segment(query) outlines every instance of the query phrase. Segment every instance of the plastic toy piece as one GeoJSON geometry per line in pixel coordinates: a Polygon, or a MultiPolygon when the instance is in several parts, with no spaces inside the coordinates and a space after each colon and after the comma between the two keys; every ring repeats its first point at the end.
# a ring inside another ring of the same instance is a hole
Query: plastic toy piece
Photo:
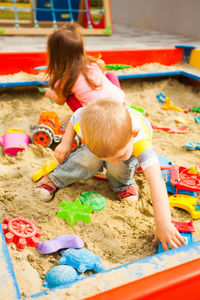
{"type": "Polygon", "coordinates": [[[2,136],[0,136],[0,143],[3,147],[5,155],[6,154],[10,154],[8,155],[14,156],[19,152],[23,151],[23,150],[27,149],[28,146],[30,142],[30,136],[20,129],[15,128],[11,128],[2,136]]]}
{"type": "Polygon", "coordinates": [[[192,150],[190,151],[195,150],[200,150],[200,142],[188,142],[185,144],[185,148],[188,150],[192,150]]]}
{"type": "Polygon", "coordinates": [[[100,211],[104,209],[106,204],[106,200],[105,197],[98,193],[94,192],[84,192],[77,198],[79,198],[82,204],[90,204],[92,207],[94,211],[100,211]]]}
{"type": "Polygon", "coordinates": [[[52,160],[52,161],[47,162],[43,164],[41,168],[32,175],[32,179],[35,183],[37,181],[42,177],[47,174],[51,172],[57,167],[58,163],[56,160],[52,160]]]}
{"type": "Polygon", "coordinates": [[[76,235],[61,235],[52,240],[48,240],[41,242],[38,243],[38,250],[45,254],[53,253],[61,249],[72,248],[82,248],[84,245],[84,243],[80,237],[76,235]]]}
{"type": "Polygon", "coordinates": [[[63,265],[59,265],[54,267],[45,275],[45,281],[43,285],[43,287],[45,287],[54,288],[68,283],[72,283],[80,279],[86,278],[82,275],[79,275],[77,271],[73,268],[70,266],[63,265]]]}
{"type": "Polygon", "coordinates": [[[181,194],[177,194],[169,197],[169,202],[170,206],[175,207],[181,208],[189,212],[193,219],[199,219],[200,217],[200,211],[197,211],[195,208],[195,204],[197,203],[197,199],[198,198],[187,195],[181,194]]]}
{"type": "MultiPolygon", "coordinates": [[[[192,235],[193,232],[195,231],[193,223],[193,220],[189,221],[191,222],[180,222],[172,221],[172,222],[177,229],[180,233],[184,239],[186,245],[191,243],[194,242],[194,237],[192,235]]],[[[164,252],[163,248],[162,247],[160,240],[159,243],[157,245],[157,252],[153,252],[155,253],[160,253],[164,252]]],[[[153,249],[155,251],[155,246],[154,244],[153,249]]],[[[169,245],[169,249],[171,249],[170,247],[169,245]]]]}
{"type": "Polygon", "coordinates": [[[138,107],[131,105],[130,107],[135,110],[139,111],[140,113],[144,114],[145,111],[144,108],[140,107],[138,107]]]}
{"type": "Polygon", "coordinates": [[[192,121],[186,118],[181,117],[177,117],[175,120],[176,123],[186,124],[191,122],[192,121]]]}
{"type": "MultiPolygon", "coordinates": [[[[40,116],[38,123],[38,125],[32,125],[30,126],[30,130],[32,134],[32,141],[35,145],[39,145],[43,147],[49,147],[53,142],[58,143],[61,141],[66,129],[69,120],[59,121],[58,116],[56,112],[42,112],[40,116]]],[[[79,147],[80,143],[79,139],[76,136],[72,145],[72,150],[74,150],[78,147],[79,147]]]]}
{"type": "Polygon", "coordinates": [[[176,185],[177,188],[184,190],[194,191],[196,192],[200,191],[200,176],[197,174],[190,174],[189,171],[190,169],[176,165],[172,165],[171,169],[171,173],[170,182],[172,185],[176,185]]]}
{"type": "Polygon", "coordinates": [[[183,109],[174,105],[173,104],[169,97],[168,96],[165,100],[165,102],[162,108],[164,110],[174,110],[179,112],[183,112],[183,109]]]}
{"type": "Polygon", "coordinates": [[[42,235],[41,231],[36,229],[36,225],[32,222],[23,218],[22,216],[18,216],[17,218],[13,219],[10,217],[6,217],[3,222],[2,227],[5,237],[7,244],[14,243],[16,244],[17,250],[21,251],[22,250],[24,249],[26,245],[30,246],[31,247],[37,247],[39,241],[38,237],[42,235]]]}
{"type": "MultiPolygon", "coordinates": [[[[174,171],[174,164],[172,168],[172,166],[167,169],[165,169],[161,170],[163,179],[164,179],[166,186],[168,192],[172,194],[178,193],[179,194],[186,194],[195,197],[197,196],[197,194],[194,190],[195,187],[191,186],[188,187],[188,186],[189,185],[185,186],[186,185],[180,186],[181,181],[180,180],[179,172],[180,174],[179,167],[180,166],[177,166],[176,177],[173,173],[174,173],[176,169],[174,171]],[[171,171],[171,169],[173,169],[172,173],[171,171]],[[174,176],[175,178],[172,177],[174,176]]],[[[182,170],[187,168],[181,167],[183,168],[182,170]]]]}
{"type": "Polygon", "coordinates": [[[83,205],[79,199],[77,197],[74,202],[64,201],[63,201],[58,205],[63,208],[55,215],[60,218],[64,218],[67,223],[70,226],[74,226],[78,220],[82,221],[86,223],[88,223],[91,221],[91,217],[89,215],[93,210],[92,206],[88,204],[83,205]]]}
{"type": "Polygon", "coordinates": [[[160,103],[165,103],[166,97],[163,93],[160,92],[160,93],[156,95],[157,98],[160,103]]]}
{"type": "Polygon", "coordinates": [[[133,68],[132,67],[131,65],[119,64],[107,64],[105,65],[106,69],[118,70],[121,69],[133,68]]]}
{"type": "Polygon", "coordinates": [[[200,113],[200,107],[193,106],[191,110],[193,112],[195,112],[200,113]]]}
{"type": "Polygon", "coordinates": [[[176,128],[168,127],[152,126],[153,129],[156,129],[165,131],[171,133],[187,133],[189,129],[188,127],[178,127],[176,128]]]}
{"type": "Polygon", "coordinates": [[[196,167],[194,164],[189,170],[188,173],[191,174],[198,174],[198,170],[197,172],[196,167]]]}
{"type": "Polygon", "coordinates": [[[176,228],[179,232],[195,232],[194,223],[193,225],[193,220],[191,219],[192,220],[188,222],[184,222],[172,221],[172,222],[176,228]]]}
{"type": "Polygon", "coordinates": [[[82,273],[86,271],[87,270],[93,270],[97,272],[100,272],[106,269],[104,267],[101,262],[100,264],[101,259],[100,257],[96,255],[92,252],[84,248],[80,249],[72,249],[72,248],[66,250],[62,252],[62,256],[60,260],[57,262],[60,264],[66,264],[74,268],[79,272],[82,273]]]}
{"type": "Polygon", "coordinates": [[[200,117],[195,117],[194,119],[197,124],[200,124],[200,117]]]}

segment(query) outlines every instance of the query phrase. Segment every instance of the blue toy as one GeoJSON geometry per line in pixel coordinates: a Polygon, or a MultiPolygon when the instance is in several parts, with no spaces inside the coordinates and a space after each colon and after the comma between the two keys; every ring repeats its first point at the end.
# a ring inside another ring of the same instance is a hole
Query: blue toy
{"type": "Polygon", "coordinates": [[[79,275],[77,271],[73,268],[70,266],[63,265],[59,265],[52,268],[45,276],[45,281],[43,285],[43,287],[47,287],[51,288],[60,286],[68,283],[72,283],[77,280],[84,278],[86,278],[82,275],[79,275]]]}
{"type": "Polygon", "coordinates": [[[155,96],[157,97],[157,98],[160,103],[165,103],[166,96],[162,93],[161,92],[155,96]]]}
{"type": "Polygon", "coordinates": [[[185,148],[188,150],[196,150],[194,149],[200,150],[200,142],[188,142],[185,144],[185,148]]]}
{"type": "Polygon", "coordinates": [[[200,124],[200,117],[195,117],[194,119],[196,123],[200,124]]]}
{"type": "MultiPolygon", "coordinates": [[[[190,234],[192,233],[180,233],[181,235],[184,239],[186,245],[190,244],[190,243],[194,242],[194,237],[190,234]]],[[[160,253],[164,252],[161,242],[159,240],[158,249],[158,253],[160,253]]],[[[169,250],[171,249],[169,245],[168,248],[169,246],[169,250]]]]}
{"type": "Polygon", "coordinates": [[[170,166],[174,164],[172,160],[169,158],[163,155],[159,155],[161,154],[157,155],[159,162],[159,163],[161,167],[165,167],[170,166]]]}
{"type": "Polygon", "coordinates": [[[62,252],[62,256],[58,263],[62,265],[63,264],[65,264],[77,269],[78,272],[82,273],[86,271],[86,270],[90,270],[92,269],[97,272],[100,272],[106,269],[104,267],[101,263],[100,264],[101,258],[85,248],[77,249],[70,248],[62,252]]]}

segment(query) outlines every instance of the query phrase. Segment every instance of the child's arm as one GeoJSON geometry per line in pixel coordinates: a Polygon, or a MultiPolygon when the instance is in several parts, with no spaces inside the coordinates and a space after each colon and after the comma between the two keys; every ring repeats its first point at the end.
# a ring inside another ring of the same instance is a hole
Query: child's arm
{"type": "Polygon", "coordinates": [[[148,182],[150,187],[151,197],[153,205],[155,221],[156,229],[154,241],[158,239],[161,241],[164,251],[169,249],[168,244],[172,248],[176,248],[180,246],[185,244],[183,237],[179,233],[172,223],[171,224],[171,219],[169,203],[168,196],[165,184],[161,174],[160,167],[158,163],[155,164],[147,168],[143,171],[148,182]]]}
{"type": "Polygon", "coordinates": [[[54,154],[59,163],[61,163],[65,160],[66,160],[68,156],[69,156],[71,152],[72,146],[73,141],[76,135],[76,133],[70,120],[69,122],[66,129],[65,134],[64,134],[61,142],[55,149],[54,154]]]}
{"type": "Polygon", "coordinates": [[[105,63],[102,59],[98,59],[96,62],[96,63],[100,69],[104,74],[105,71],[105,63]]]}
{"type": "Polygon", "coordinates": [[[55,91],[50,88],[45,88],[45,96],[51,99],[56,103],[60,105],[63,105],[66,101],[66,97],[65,97],[62,95],[58,95],[55,91]]]}

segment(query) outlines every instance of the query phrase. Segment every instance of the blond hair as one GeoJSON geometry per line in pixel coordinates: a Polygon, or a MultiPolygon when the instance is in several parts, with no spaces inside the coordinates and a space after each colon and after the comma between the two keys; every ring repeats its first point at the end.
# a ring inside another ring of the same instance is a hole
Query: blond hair
{"type": "Polygon", "coordinates": [[[81,130],[84,141],[92,153],[101,158],[105,158],[116,154],[120,150],[124,148],[128,143],[132,136],[132,120],[130,115],[127,109],[124,105],[117,101],[109,99],[100,99],[102,100],[97,100],[90,103],[86,106],[81,115],[80,122],[81,130]]]}

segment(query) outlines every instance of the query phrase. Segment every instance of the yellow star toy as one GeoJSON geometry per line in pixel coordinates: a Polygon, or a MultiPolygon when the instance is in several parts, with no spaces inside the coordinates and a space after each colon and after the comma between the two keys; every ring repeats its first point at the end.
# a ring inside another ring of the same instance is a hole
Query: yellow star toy
{"type": "Polygon", "coordinates": [[[197,198],[189,195],[181,194],[176,194],[178,195],[173,195],[169,197],[169,202],[170,206],[175,207],[181,208],[189,212],[194,220],[200,218],[200,205],[197,204],[197,198]]]}

